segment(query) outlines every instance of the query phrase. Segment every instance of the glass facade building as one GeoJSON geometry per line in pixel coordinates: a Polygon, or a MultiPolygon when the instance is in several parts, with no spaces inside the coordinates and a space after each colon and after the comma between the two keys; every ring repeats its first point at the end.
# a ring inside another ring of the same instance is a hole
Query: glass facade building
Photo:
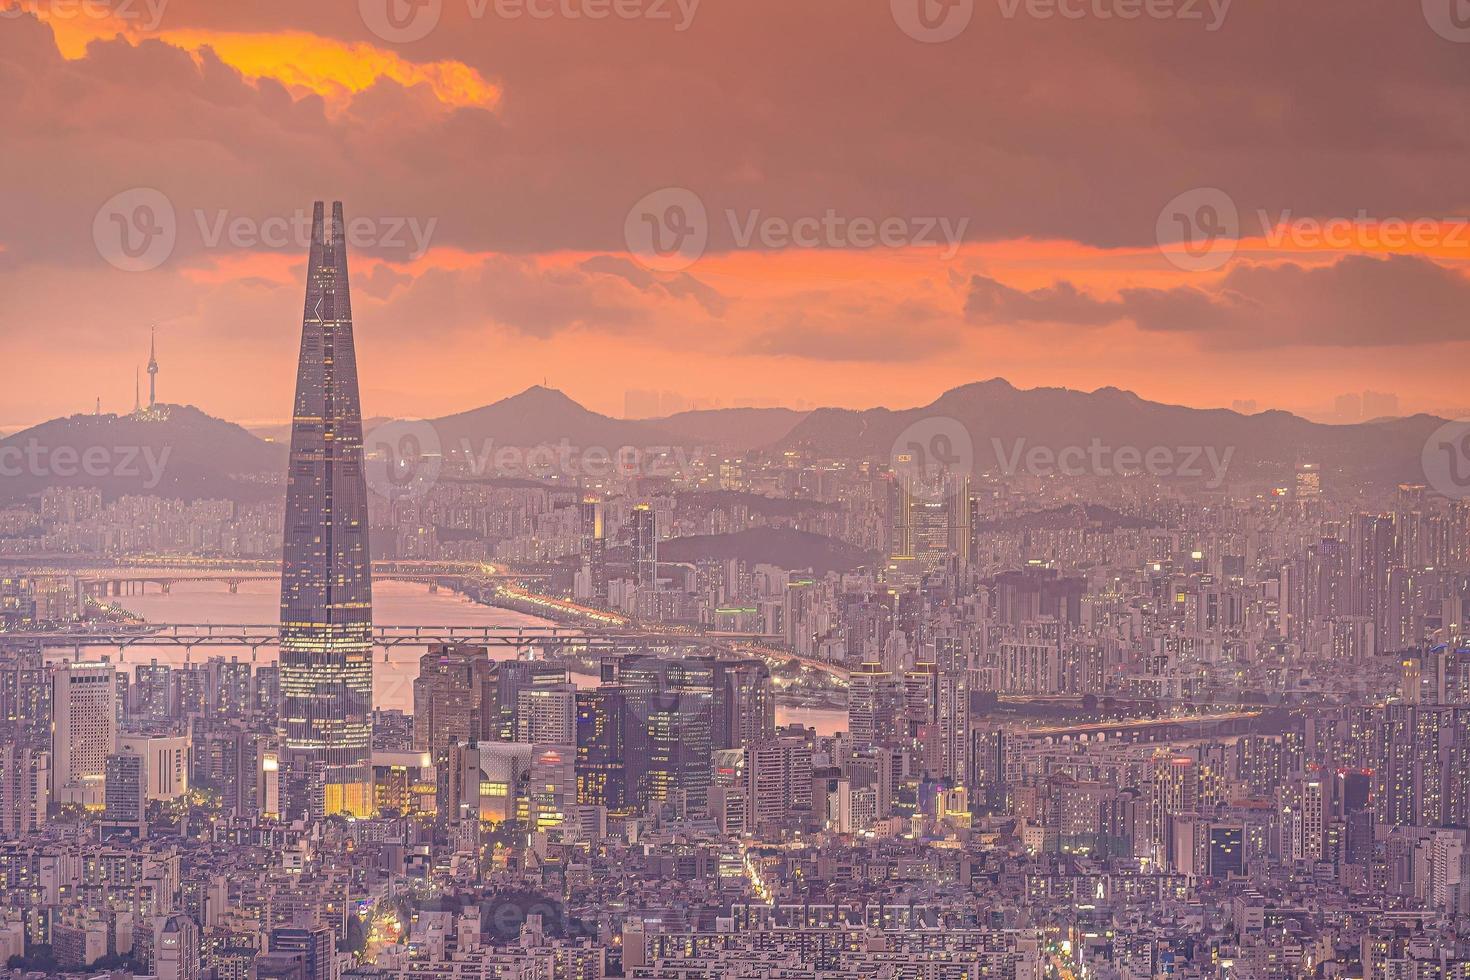
{"type": "Polygon", "coordinates": [[[367,490],[363,466],[363,444],[342,205],[334,202],[329,222],[319,201],[314,212],[292,431],[284,535],[281,610],[280,719],[289,765],[312,776],[299,784],[313,787],[311,800],[293,804],[291,809],[369,815],[372,808],[371,776],[372,616],[367,490]]]}

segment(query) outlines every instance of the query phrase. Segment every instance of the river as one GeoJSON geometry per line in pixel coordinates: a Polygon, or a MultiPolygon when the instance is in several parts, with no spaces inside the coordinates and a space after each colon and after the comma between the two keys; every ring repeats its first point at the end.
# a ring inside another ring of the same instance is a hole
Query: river
{"type": "MultiPolygon", "coordinates": [[[[167,623],[267,625],[279,621],[279,586],[269,582],[245,582],[232,594],[224,583],[179,582],[166,594],[154,592],[117,599],[120,604],[151,622],[167,623]]],[[[428,585],[390,581],[374,582],[374,618],[377,623],[399,626],[459,625],[470,626],[522,626],[553,625],[547,621],[524,613],[478,604],[448,589],[430,593],[428,585]]],[[[389,650],[386,662],[380,649],[374,659],[374,701],[378,707],[412,712],[412,682],[417,675],[421,648],[400,647],[389,650]]],[[[839,710],[777,706],[777,725],[795,722],[815,729],[826,736],[846,728],[846,712],[839,710]]],[[[160,663],[183,664],[185,652],[179,647],[139,645],[129,648],[125,667],[156,660],[160,663]]],[[[248,647],[237,651],[212,646],[195,651],[195,661],[213,656],[250,658],[248,647]]],[[[277,653],[273,648],[261,648],[258,662],[273,662],[277,653]]],[[[583,686],[597,683],[592,676],[573,674],[573,679],[583,686]]],[[[491,657],[508,657],[511,651],[491,649],[491,657]]]]}

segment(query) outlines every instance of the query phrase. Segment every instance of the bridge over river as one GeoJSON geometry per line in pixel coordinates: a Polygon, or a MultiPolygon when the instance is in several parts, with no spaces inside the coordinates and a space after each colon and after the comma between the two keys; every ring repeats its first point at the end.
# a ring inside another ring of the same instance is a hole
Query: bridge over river
{"type": "MultiPolygon", "coordinates": [[[[56,564],[52,567],[28,569],[28,574],[35,577],[56,577],[76,580],[87,595],[100,598],[125,596],[145,592],[152,585],[166,594],[174,585],[183,582],[218,582],[227,584],[234,593],[243,582],[280,581],[281,563],[273,560],[241,560],[161,557],[112,566],[56,564]]],[[[440,585],[461,585],[466,583],[523,582],[542,580],[549,575],[544,571],[511,571],[499,565],[485,562],[393,560],[373,561],[374,580],[427,583],[434,590],[440,585]]]]}
{"type": "MultiPolygon", "coordinates": [[[[511,650],[543,656],[557,656],[656,648],[674,649],[706,645],[698,636],[673,636],[629,630],[590,630],[553,626],[422,625],[408,626],[377,625],[373,627],[373,646],[383,649],[386,660],[388,651],[400,647],[426,647],[443,644],[463,644],[511,650]]],[[[81,632],[69,631],[16,634],[14,640],[52,650],[71,650],[78,660],[86,649],[116,650],[122,660],[130,648],[183,648],[187,659],[195,649],[226,648],[250,650],[253,661],[261,648],[279,648],[281,631],[277,624],[163,624],[81,632]]]]}

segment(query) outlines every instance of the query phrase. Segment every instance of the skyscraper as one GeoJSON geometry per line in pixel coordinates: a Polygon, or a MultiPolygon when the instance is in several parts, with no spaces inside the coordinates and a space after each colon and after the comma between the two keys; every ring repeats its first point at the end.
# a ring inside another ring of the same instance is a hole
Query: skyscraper
{"type": "Polygon", "coordinates": [[[813,756],[811,745],[802,737],[771,738],[746,748],[751,819],[758,825],[775,823],[795,816],[810,817],[812,808],[813,756]]]}
{"type": "Polygon", "coordinates": [[[275,928],[269,936],[269,951],[273,953],[300,953],[303,958],[306,980],[332,980],[337,971],[334,966],[335,935],[329,926],[320,925],[312,927],[299,926],[275,928]]]}
{"type": "Polygon", "coordinates": [[[39,648],[0,651],[0,744],[19,743],[49,743],[52,712],[50,688],[52,682],[39,648]]]}
{"type": "Polygon", "coordinates": [[[579,804],[605,807],[615,811],[623,810],[627,804],[624,738],[625,710],[622,689],[615,685],[605,685],[595,690],[578,692],[577,700],[576,774],[579,804]]]}
{"type": "Polygon", "coordinates": [[[50,754],[37,746],[26,745],[13,740],[14,729],[0,729],[0,836],[10,839],[36,833],[47,822],[49,798],[50,754]]]}
{"type": "Polygon", "coordinates": [[[528,798],[531,827],[543,831],[563,827],[568,823],[568,811],[577,804],[576,757],[576,745],[536,744],[533,749],[528,798]]]}
{"type": "Polygon", "coordinates": [[[431,752],[437,763],[446,758],[449,747],[457,742],[490,739],[498,730],[499,715],[496,694],[495,668],[485,647],[438,645],[420,658],[420,673],[413,685],[414,709],[413,745],[416,750],[431,752]]]}
{"type": "Polygon", "coordinates": [[[884,688],[891,683],[891,676],[881,663],[865,662],[851,672],[850,679],[848,717],[848,727],[853,745],[860,749],[879,744],[889,726],[884,724],[884,688]]]}
{"type": "Polygon", "coordinates": [[[127,833],[139,837],[147,834],[147,777],[144,757],[133,752],[121,752],[108,755],[106,762],[105,785],[105,806],[102,829],[103,836],[127,833]]]}
{"type": "Polygon", "coordinates": [[[571,682],[567,668],[544,662],[515,660],[508,660],[495,663],[494,675],[496,710],[492,715],[488,738],[506,741],[517,741],[519,736],[519,714],[522,692],[532,688],[556,688],[571,682]]]}
{"type": "Polygon", "coordinates": [[[640,615],[651,616],[657,611],[653,608],[658,585],[658,572],[656,516],[651,506],[645,503],[634,506],[631,515],[633,546],[634,582],[637,591],[640,615]]]}
{"type": "Polygon", "coordinates": [[[942,571],[952,557],[962,569],[969,564],[971,544],[970,482],[968,477],[944,474],[931,482],[895,480],[890,485],[889,559],[888,580],[916,582],[924,575],[942,571]]]}
{"type": "MultiPolygon", "coordinates": [[[[325,221],[323,203],[315,203],[293,422],[284,534],[280,650],[281,719],[288,765],[301,771],[320,769],[321,799],[306,801],[306,809],[368,815],[372,806],[370,757],[372,676],[371,589],[366,485],[363,467],[362,434],[342,204],[334,202],[330,222],[325,221]]],[[[292,800],[292,811],[300,812],[302,804],[292,800]]]]}
{"type": "Polygon", "coordinates": [[[665,802],[685,806],[697,813],[705,808],[711,779],[711,742],[716,661],[708,657],[669,658],[646,654],[631,654],[603,661],[603,679],[620,685],[624,695],[625,713],[624,737],[627,786],[631,804],[647,810],[665,802]]]}
{"type": "Polygon", "coordinates": [[[52,776],[56,801],[102,805],[106,759],[116,749],[117,733],[115,698],[115,671],[110,663],[60,663],[53,668],[52,718],[52,776]]]}
{"type": "Polygon", "coordinates": [[[606,608],[608,600],[608,583],[605,560],[605,519],[603,502],[594,497],[586,497],[580,506],[580,548],[586,580],[586,597],[595,607],[606,608]]]}
{"type": "Polygon", "coordinates": [[[758,660],[722,661],[715,663],[715,677],[712,738],[712,748],[719,749],[744,747],[772,738],[775,730],[775,701],[770,669],[765,662],[758,660]]]}
{"type": "Polygon", "coordinates": [[[177,912],[155,919],[154,938],[155,974],[162,980],[197,980],[200,974],[201,958],[198,926],[189,915],[177,912]]]}
{"type": "Polygon", "coordinates": [[[517,702],[517,741],[530,743],[575,744],[576,734],[576,712],[577,690],[575,684],[569,683],[533,686],[519,691],[517,702]]]}
{"type": "Polygon", "coordinates": [[[149,721],[167,721],[171,715],[172,666],[165,664],[159,664],[155,658],[148,664],[140,664],[135,667],[131,696],[134,717],[149,721]]]}

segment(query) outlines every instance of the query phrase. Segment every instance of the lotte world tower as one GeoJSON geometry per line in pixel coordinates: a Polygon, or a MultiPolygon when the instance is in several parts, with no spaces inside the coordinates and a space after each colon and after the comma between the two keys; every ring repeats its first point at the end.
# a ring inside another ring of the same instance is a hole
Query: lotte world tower
{"type": "Polygon", "coordinates": [[[286,796],[292,813],[369,815],[371,811],[372,606],[367,493],[363,464],[362,428],[347,267],[345,226],[341,202],[333,203],[330,219],[325,221],[323,202],[315,203],[292,432],[284,529],[280,658],[281,722],[286,760],[286,796]]]}

